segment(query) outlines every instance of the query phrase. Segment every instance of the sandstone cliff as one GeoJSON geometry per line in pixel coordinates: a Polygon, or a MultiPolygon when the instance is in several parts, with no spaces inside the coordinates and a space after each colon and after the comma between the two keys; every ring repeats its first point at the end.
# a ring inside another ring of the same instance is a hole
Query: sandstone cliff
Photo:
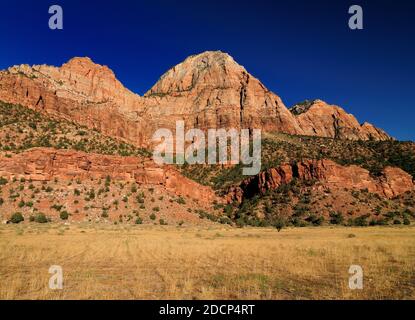
{"type": "Polygon", "coordinates": [[[228,202],[236,201],[241,202],[246,198],[250,198],[256,195],[264,194],[269,190],[276,189],[282,185],[290,183],[294,178],[304,181],[315,181],[321,185],[333,191],[346,188],[355,190],[366,189],[371,193],[375,193],[383,197],[390,198],[401,194],[407,191],[411,191],[415,190],[415,186],[411,175],[399,168],[391,167],[386,167],[382,172],[381,176],[376,178],[372,177],[368,170],[355,165],[347,166],[342,166],[330,160],[324,159],[322,160],[309,160],[291,164],[284,164],[278,167],[269,169],[260,173],[256,176],[246,179],[239,186],[230,188],[227,198],[228,202]]]}
{"type": "Polygon", "coordinates": [[[257,79],[250,74],[227,54],[219,51],[214,51],[192,56],[168,71],[161,78],[143,97],[136,95],[123,86],[108,67],[95,64],[88,58],[74,58],[60,67],[23,65],[12,67],[0,73],[0,100],[25,106],[74,121],[99,130],[107,135],[118,137],[139,146],[149,146],[152,134],[159,128],[174,129],[176,120],[184,120],[187,128],[260,128],[264,131],[272,131],[303,135],[313,135],[336,138],[385,140],[390,138],[387,134],[369,124],[360,125],[354,117],[346,113],[340,108],[316,101],[303,112],[290,112],[279,97],[270,91],[257,79]]]}
{"type": "Polygon", "coordinates": [[[323,101],[319,100],[313,100],[299,104],[290,109],[293,114],[294,114],[299,125],[305,135],[357,140],[387,140],[391,138],[382,130],[375,127],[367,122],[361,125],[353,115],[346,113],[340,106],[330,105],[323,101]]]}
{"type": "Polygon", "coordinates": [[[34,148],[19,154],[15,154],[10,158],[0,154],[0,177],[13,178],[37,181],[51,181],[56,178],[66,180],[77,179],[86,180],[91,178],[104,179],[108,176],[113,180],[136,182],[138,185],[151,186],[160,186],[165,188],[169,192],[194,199],[209,206],[214,200],[218,200],[213,191],[208,187],[202,186],[195,182],[184,177],[171,166],[157,167],[152,160],[135,157],[126,157],[94,154],[65,150],[59,150],[48,148],[34,148]]]}

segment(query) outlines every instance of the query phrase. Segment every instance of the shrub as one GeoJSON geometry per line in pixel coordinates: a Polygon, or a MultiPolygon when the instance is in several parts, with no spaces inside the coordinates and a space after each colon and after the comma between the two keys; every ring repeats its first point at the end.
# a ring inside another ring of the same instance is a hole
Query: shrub
{"type": "Polygon", "coordinates": [[[2,185],[6,185],[8,182],[8,180],[2,177],[0,177],[0,187],[2,185]]]}
{"type": "Polygon", "coordinates": [[[224,224],[231,224],[231,222],[230,218],[226,216],[223,216],[219,219],[219,223],[224,224]]]}
{"type": "Polygon", "coordinates": [[[182,205],[186,204],[186,200],[185,202],[184,198],[180,197],[175,201],[179,204],[183,204],[182,205]]]}
{"type": "Polygon", "coordinates": [[[25,202],[22,200],[18,203],[18,207],[21,208],[23,208],[25,206],[25,202]]]}
{"type": "Polygon", "coordinates": [[[0,206],[4,204],[4,199],[2,198],[0,198],[0,206]]]}
{"type": "Polygon", "coordinates": [[[410,220],[407,218],[405,218],[403,222],[404,225],[410,225],[410,220]]]}
{"type": "Polygon", "coordinates": [[[143,223],[143,222],[141,218],[139,217],[137,217],[136,221],[135,219],[135,224],[138,224],[136,225],[141,224],[143,223]]]}
{"type": "Polygon", "coordinates": [[[38,223],[47,223],[48,221],[47,217],[42,213],[40,213],[36,215],[35,220],[38,223]]]}
{"type": "Polygon", "coordinates": [[[229,217],[231,217],[233,212],[233,208],[231,204],[227,204],[224,209],[224,213],[229,217]]]}
{"type": "Polygon", "coordinates": [[[153,211],[158,212],[160,211],[160,208],[159,207],[155,207],[154,206],[153,211]]]}
{"type": "Polygon", "coordinates": [[[20,212],[17,212],[13,214],[10,220],[13,224],[17,224],[24,221],[24,217],[23,216],[20,212]]]}
{"type": "Polygon", "coordinates": [[[31,222],[34,222],[35,220],[35,218],[32,214],[29,218],[30,223],[31,222]]]}
{"type": "Polygon", "coordinates": [[[367,217],[368,219],[369,215],[363,215],[359,217],[358,216],[355,220],[354,218],[353,224],[356,226],[368,226],[367,217]]]}
{"type": "Polygon", "coordinates": [[[401,223],[401,221],[397,219],[396,218],[393,222],[394,225],[400,225],[401,223]]]}
{"type": "Polygon", "coordinates": [[[324,221],[324,217],[320,216],[320,217],[315,216],[317,215],[311,214],[310,216],[305,219],[305,220],[313,225],[318,226],[318,225],[322,225],[324,221]]]}
{"type": "Polygon", "coordinates": [[[33,208],[33,204],[34,205],[32,201],[29,201],[25,203],[26,206],[31,208],[32,206],[33,208]]]}
{"type": "Polygon", "coordinates": [[[63,220],[67,220],[69,217],[69,215],[67,211],[64,211],[60,212],[60,218],[63,220]]]}
{"type": "Polygon", "coordinates": [[[333,224],[338,225],[343,223],[344,222],[344,218],[342,214],[343,213],[337,212],[330,212],[330,223],[333,224]]]}
{"type": "Polygon", "coordinates": [[[109,218],[107,217],[109,216],[107,211],[103,211],[101,215],[101,217],[105,218],[109,218]]]}
{"type": "Polygon", "coordinates": [[[160,219],[159,221],[160,225],[167,225],[167,223],[163,220],[165,219],[160,219]]]}
{"type": "Polygon", "coordinates": [[[150,219],[154,221],[155,219],[156,221],[156,216],[153,212],[149,217],[150,217],[150,219]]]}
{"type": "Polygon", "coordinates": [[[141,194],[137,196],[136,199],[139,204],[143,204],[145,202],[143,197],[141,194]]]}
{"type": "Polygon", "coordinates": [[[61,205],[59,205],[55,204],[51,206],[51,209],[55,209],[57,211],[62,211],[60,210],[64,207],[61,205]]]}

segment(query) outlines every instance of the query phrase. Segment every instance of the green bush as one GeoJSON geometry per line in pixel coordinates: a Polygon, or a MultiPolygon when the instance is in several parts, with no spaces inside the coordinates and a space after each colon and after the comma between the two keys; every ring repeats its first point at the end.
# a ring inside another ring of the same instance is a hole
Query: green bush
{"type": "Polygon", "coordinates": [[[63,205],[59,205],[55,204],[51,206],[51,209],[53,209],[57,211],[61,211],[63,207],[63,205]]]}
{"type": "Polygon", "coordinates": [[[409,219],[407,218],[405,218],[403,222],[404,225],[410,225],[411,223],[409,219]]]}
{"type": "Polygon", "coordinates": [[[150,217],[150,219],[154,221],[155,219],[156,221],[156,216],[153,212],[149,217],[150,217]]]}
{"type": "Polygon", "coordinates": [[[6,185],[8,182],[8,180],[2,177],[0,177],[0,187],[2,185],[6,185]]]}
{"type": "Polygon", "coordinates": [[[182,205],[186,204],[186,202],[184,198],[180,197],[179,198],[178,197],[176,201],[178,204],[182,204],[182,205]]]}
{"type": "Polygon", "coordinates": [[[344,220],[342,213],[338,212],[330,212],[330,223],[336,225],[343,224],[344,220]]]}
{"type": "Polygon", "coordinates": [[[137,224],[138,225],[143,223],[142,219],[140,217],[137,217],[136,221],[135,219],[135,224],[137,224]]]}
{"type": "Polygon", "coordinates": [[[17,224],[24,221],[24,217],[23,216],[20,212],[17,212],[13,214],[10,220],[13,224],[17,224]]]}
{"type": "Polygon", "coordinates": [[[63,220],[67,220],[69,217],[69,213],[67,211],[64,211],[60,212],[60,218],[63,220]]]}
{"type": "Polygon", "coordinates": [[[47,217],[42,213],[38,213],[40,214],[37,214],[35,218],[35,222],[40,223],[47,223],[48,221],[47,217]]]}
{"type": "Polygon", "coordinates": [[[368,219],[369,215],[361,215],[363,216],[358,217],[353,220],[353,224],[356,226],[368,226],[367,217],[368,219]]]}

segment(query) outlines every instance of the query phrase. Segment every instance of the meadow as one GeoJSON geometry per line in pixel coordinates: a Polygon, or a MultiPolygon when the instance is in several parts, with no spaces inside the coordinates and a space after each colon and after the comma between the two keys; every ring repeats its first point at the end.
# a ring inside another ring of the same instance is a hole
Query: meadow
{"type": "Polygon", "coordinates": [[[248,228],[241,229],[221,226],[189,227],[138,225],[74,224],[32,224],[0,225],[0,299],[415,299],[415,228],[410,226],[366,227],[322,227],[288,228],[278,232],[274,229],[248,228]],[[349,289],[349,265],[360,265],[364,271],[363,290],[353,290],[349,289]],[[51,265],[60,265],[63,271],[63,290],[51,290],[48,285],[51,275],[48,271],[51,265]]]}

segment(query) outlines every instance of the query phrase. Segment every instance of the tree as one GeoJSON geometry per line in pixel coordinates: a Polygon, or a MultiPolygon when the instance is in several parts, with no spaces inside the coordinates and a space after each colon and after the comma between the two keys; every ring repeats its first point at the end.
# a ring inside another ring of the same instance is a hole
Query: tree
{"type": "Polygon", "coordinates": [[[273,225],[277,230],[279,233],[285,226],[286,225],[284,220],[280,218],[278,218],[274,223],[273,225]]]}

